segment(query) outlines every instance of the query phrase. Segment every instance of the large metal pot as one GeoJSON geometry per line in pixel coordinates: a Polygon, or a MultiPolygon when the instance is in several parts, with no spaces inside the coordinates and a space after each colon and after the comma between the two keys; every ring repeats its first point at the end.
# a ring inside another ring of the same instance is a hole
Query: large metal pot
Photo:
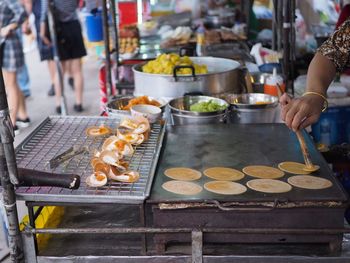
{"type": "Polygon", "coordinates": [[[191,57],[191,59],[194,63],[207,65],[209,73],[196,75],[193,68],[193,75],[181,75],[179,76],[176,74],[178,67],[174,69],[174,75],[151,74],[142,72],[142,67],[144,63],[133,66],[133,70],[135,75],[135,90],[134,95],[138,96],[142,95],[146,95],[154,97],[161,97],[172,98],[181,97],[188,93],[201,93],[205,95],[210,95],[226,93],[233,93],[240,94],[244,89],[244,85],[239,85],[244,77],[241,70],[239,70],[240,64],[236,61],[228,59],[209,57],[191,57]]]}
{"type": "Polygon", "coordinates": [[[230,122],[235,123],[272,123],[276,122],[278,101],[277,97],[265,94],[257,93],[247,93],[249,94],[244,94],[234,97],[228,99],[231,105],[230,118],[230,122]]]}
{"type": "Polygon", "coordinates": [[[219,123],[223,123],[226,119],[228,112],[229,104],[224,100],[212,97],[204,96],[185,96],[178,98],[174,99],[169,102],[169,106],[170,110],[172,123],[175,125],[185,125],[189,124],[193,125],[206,124],[219,123]],[[196,103],[201,102],[206,102],[212,100],[220,105],[224,105],[228,107],[224,110],[212,112],[194,112],[190,111],[190,106],[196,103]]]}

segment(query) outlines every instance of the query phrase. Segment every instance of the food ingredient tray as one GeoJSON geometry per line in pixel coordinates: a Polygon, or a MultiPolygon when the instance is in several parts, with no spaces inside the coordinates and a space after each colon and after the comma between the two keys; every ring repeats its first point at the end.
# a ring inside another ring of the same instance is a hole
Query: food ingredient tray
{"type": "Polygon", "coordinates": [[[148,140],[135,148],[134,155],[126,159],[129,163],[129,169],[140,172],[140,178],[137,182],[133,183],[108,182],[107,185],[99,188],[90,187],[85,183],[86,179],[92,172],[90,161],[93,155],[94,150],[100,149],[106,137],[100,137],[94,138],[86,136],[85,130],[91,126],[107,125],[113,129],[117,128],[123,116],[117,116],[113,118],[100,117],[62,116],[49,116],[16,148],[17,163],[18,167],[44,171],[50,171],[57,174],[62,174],[67,173],[81,175],[81,183],[80,188],[76,190],[72,190],[56,187],[20,187],[16,190],[17,198],[28,201],[47,202],[96,203],[126,203],[135,204],[142,203],[149,195],[165,131],[164,126],[160,124],[152,124],[150,135],[148,140]],[[90,150],[84,154],[78,155],[62,164],[51,171],[49,167],[49,161],[56,156],[64,152],[74,146],[86,146],[90,150]]]}

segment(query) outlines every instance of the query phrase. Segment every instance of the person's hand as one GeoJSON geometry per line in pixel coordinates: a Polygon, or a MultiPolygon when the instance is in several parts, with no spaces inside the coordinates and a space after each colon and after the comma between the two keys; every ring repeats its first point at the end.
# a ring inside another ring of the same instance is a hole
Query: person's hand
{"type": "Polygon", "coordinates": [[[40,36],[44,44],[48,46],[51,46],[51,42],[46,35],[46,24],[44,23],[42,23],[40,27],[40,36]]]}
{"type": "Polygon", "coordinates": [[[28,18],[22,25],[21,28],[23,33],[27,35],[30,35],[32,33],[29,21],[28,22],[28,18]]]}
{"type": "Polygon", "coordinates": [[[2,28],[1,29],[0,33],[1,37],[5,38],[9,36],[12,32],[12,26],[10,25],[8,25],[2,28]]]}
{"type": "Polygon", "coordinates": [[[281,106],[284,106],[288,104],[293,99],[286,93],[284,93],[279,100],[281,106]]]}
{"type": "Polygon", "coordinates": [[[310,95],[303,96],[299,98],[295,99],[290,98],[286,93],[280,99],[281,107],[282,111],[281,112],[281,118],[289,128],[295,131],[302,129],[316,122],[319,118],[322,111],[323,107],[324,100],[320,96],[310,95]]]}

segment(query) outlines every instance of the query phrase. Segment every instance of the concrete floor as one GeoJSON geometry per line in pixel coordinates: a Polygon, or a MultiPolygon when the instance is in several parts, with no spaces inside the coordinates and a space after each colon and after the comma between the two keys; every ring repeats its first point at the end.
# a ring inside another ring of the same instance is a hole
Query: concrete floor
{"type": "MultiPolygon", "coordinates": [[[[35,127],[43,121],[47,116],[55,114],[55,99],[46,95],[51,84],[46,64],[40,62],[37,50],[36,49],[26,54],[26,61],[30,75],[31,85],[31,97],[27,98],[27,109],[32,123],[30,127],[20,130],[20,134],[15,137],[15,145],[17,145],[31,133],[35,127]]],[[[83,66],[85,86],[83,103],[84,111],[78,114],[73,111],[74,97],[74,91],[66,84],[65,92],[67,100],[69,115],[99,115],[100,111],[99,101],[100,99],[98,75],[98,71],[100,63],[93,54],[93,51],[89,51],[90,54],[82,60],[84,64],[83,66]]],[[[7,247],[1,224],[0,229],[0,262],[9,262],[8,258],[1,261],[8,253],[7,247]]],[[[27,212],[23,202],[18,202],[18,209],[20,221],[27,212]]]]}

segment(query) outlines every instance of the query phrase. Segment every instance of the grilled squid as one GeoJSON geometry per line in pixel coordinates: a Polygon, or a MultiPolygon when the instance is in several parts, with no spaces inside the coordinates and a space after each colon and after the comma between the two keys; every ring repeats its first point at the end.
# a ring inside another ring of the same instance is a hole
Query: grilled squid
{"type": "Polygon", "coordinates": [[[105,163],[111,165],[115,166],[119,163],[119,159],[123,158],[122,157],[117,151],[112,151],[104,150],[106,151],[102,151],[99,158],[105,163]]]}
{"type": "Polygon", "coordinates": [[[134,171],[127,171],[121,172],[117,169],[112,168],[110,171],[109,176],[110,179],[121,182],[128,183],[133,183],[139,180],[140,176],[138,172],[134,171]]]}
{"type": "Polygon", "coordinates": [[[103,186],[107,184],[107,176],[102,172],[96,172],[89,176],[88,176],[86,180],[86,184],[92,187],[99,187],[103,186]]]}
{"type": "Polygon", "coordinates": [[[86,129],[86,135],[94,137],[107,135],[112,133],[112,129],[107,126],[102,125],[100,126],[92,126],[86,129]]]}

